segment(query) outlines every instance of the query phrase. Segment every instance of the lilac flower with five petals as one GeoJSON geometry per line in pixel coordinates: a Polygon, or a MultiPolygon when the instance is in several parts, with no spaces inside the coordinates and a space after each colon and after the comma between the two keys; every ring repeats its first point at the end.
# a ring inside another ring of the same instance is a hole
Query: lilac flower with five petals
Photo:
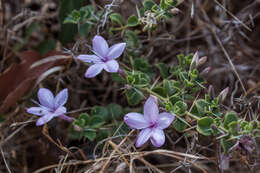
{"type": "Polygon", "coordinates": [[[97,75],[104,69],[108,72],[118,72],[119,68],[119,64],[118,63],[115,59],[119,57],[123,52],[125,48],[126,44],[127,43],[119,43],[109,47],[106,40],[103,37],[96,35],[92,41],[93,47],[93,55],[79,55],[78,57],[81,61],[89,63],[94,63],[87,70],[85,74],[86,79],[87,78],[91,78],[96,76],[97,75]]]}
{"type": "Polygon", "coordinates": [[[40,103],[39,103],[35,101],[32,101],[40,107],[32,107],[27,109],[27,112],[34,115],[40,116],[42,117],[38,119],[36,125],[39,126],[40,126],[48,122],[53,118],[55,117],[59,117],[65,120],[72,122],[74,119],[65,115],[66,111],[66,109],[63,105],[67,102],[68,96],[68,89],[64,89],[57,94],[56,97],[54,97],[51,91],[45,88],[40,88],[37,94],[40,103]]]}
{"type": "Polygon", "coordinates": [[[136,147],[141,147],[150,137],[150,140],[155,147],[160,147],[164,144],[165,140],[165,135],[163,131],[166,128],[171,124],[175,117],[174,115],[167,112],[164,112],[159,114],[159,111],[157,103],[157,98],[152,96],[150,96],[148,100],[146,102],[144,106],[144,115],[137,113],[134,112],[126,114],[124,118],[125,123],[131,128],[134,129],[142,129],[138,136],[136,143],[136,147]]]}

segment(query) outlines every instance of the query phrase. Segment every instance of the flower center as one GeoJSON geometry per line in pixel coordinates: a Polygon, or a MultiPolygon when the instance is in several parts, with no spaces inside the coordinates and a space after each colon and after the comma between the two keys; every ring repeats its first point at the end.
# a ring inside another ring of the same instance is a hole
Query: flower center
{"type": "Polygon", "coordinates": [[[106,57],[102,58],[103,63],[104,62],[106,62],[110,59],[107,57],[106,57]]]}
{"type": "Polygon", "coordinates": [[[156,128],[157,127],[157,123],[155,123],[151,122],[150,124],[150,128],[156,128]]]}

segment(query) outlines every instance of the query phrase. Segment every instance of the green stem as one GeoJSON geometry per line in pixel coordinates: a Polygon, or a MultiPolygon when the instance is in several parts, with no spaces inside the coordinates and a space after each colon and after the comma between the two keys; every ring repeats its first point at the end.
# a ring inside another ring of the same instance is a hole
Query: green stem
{"type": "Polygon", "coordinates": [[[200,118],[187,111],[186,110],[186,114],[191,117],[197,120],[200,120],[200,118]]]}
{"type": "Polygon", "coordinates": [[[229,133],[229,131],[223,127],[221,126],[217,127],[227,133],[229,133]]]}
{"type": "Polygon", "coordinates": [[[115,28],[111,28],[111,31],[120,31],[128,28],[126,27],[128,26],[120,26],[122,27],[115,28]]]}
{"type": "Polygon", "coordinates": [[[150,88],[144,88],[144,90],[153,95],[157,97],[163,101],[166,102],[168,101],[168,99],[163,97],[149,89],[150,88]]]}

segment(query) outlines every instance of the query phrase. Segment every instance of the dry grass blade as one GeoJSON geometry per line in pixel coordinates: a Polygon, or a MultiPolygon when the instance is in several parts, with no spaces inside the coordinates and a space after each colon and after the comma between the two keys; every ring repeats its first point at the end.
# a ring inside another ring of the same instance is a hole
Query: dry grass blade
{"type": "Polygon", "coordinates": [[[236,20],[244,27],[248,30],[251,31],[253,30],[250,28],[245,24],[238,18],[234,15],[221,4],[216,0],[214,0],[216,3],[217,4],[223,9],[231,16],[236,20]]]}
{"type": "MultiPolygon", "coordinates": [[[[105,163],[102,168],[100,172],[104,172],[105,169],[109,163],[109,162],[114,154],[115,154],[116,150],[115,148],[112,153],[111,153],[109,158],[105,163]]],[[[118,148],[127,140],[128,136],[129,136],[136,130],[131,130],[133,131],[130,131],[128,135],[123,139],[117,147],[118,148]]]]}
{"type": "MultiPolygon", "coordinates": [[[[2,147],[4,145],[12,138],[20,131],[26,126],[29,124],[27,123],[28,124],[24,124],[16,130],[5,139],[3,139],[5,140],[0,143],[0,147],[2,147]]],[[[29,121],[33,119],[33,118],[32,116],[29,120],[29,121]]]]}
{"type": "Polygon", "coordinates": [[[212,31],[215,38],[222,50],[225,56],[228,60],[232,68],[232,69],[237,77],[242,87],[244,94],[246,94],[246,90],[242,81],[232,61],[229,55],[223,45],[221,41],[217,35],[215,31],[211,30],[212,31]]]}
{"type": "Polygon", "coordinates": [[[2,149],[2,147],[0,147],[1,154],[3,158],[5,165],[9,173],[12,173],[5,158],[4,153],[2,149]]]}
{"type": "Polygon", "coordinates": [[[50,56],[38,61],[34,63],[30,66],[31,69],[46,63],[55,61],[64,59],[68,59],[72,58],[72,56],[60,55],[56,55],[54,56],[50,56]]]}
{"type": "Polygon", "coordinates": [[[51,74],[52,74],[58,71],[61,71],[65,68],[61,66],[56,66],[58,67],[54,67],[44,72],[37,80],[35,84],[35,86],[38,86],[39,82],[40,83],[51,74]]]}
{"type": "Polygon", "coordinates": [[[119,148],[117,145],[110,140],[110,141],[107,142],[120,154],[120,155],[128,166],[129,168],[130,166],[130,165],[128,161],[122,154],[122,152],[120,152],[118,148],[119,148]]]}

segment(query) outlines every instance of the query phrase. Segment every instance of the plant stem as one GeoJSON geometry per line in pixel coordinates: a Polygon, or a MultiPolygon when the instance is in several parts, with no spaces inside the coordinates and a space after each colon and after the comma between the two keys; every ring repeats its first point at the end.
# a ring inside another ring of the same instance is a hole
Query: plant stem
{"type": "Polygon", "coordinates": [[[227,133],[229,133],[229,131],[223,127],[221,126],[217,127],[227,133]]]}
{"type": "Polygon", "coordinates": [[[187,111],[186,110],[186,114],[191,117],[197,120],[200,120],[200,118],[187,111]]]}
{"type": "Polygon", "coordinates": [[[154,92],[148,88],[144,88],[144,90],[153,95],[157,97],[165,102],[169,101],[167,100],[169,99],[165,98],[154,92]]]}
{"type": "Polygon", "coordinates": [[[115,28],[111,28],[111,31],[120,31],[128,28],[126,27],[128,26],[120,26],[122,27],[115,28]]]}

